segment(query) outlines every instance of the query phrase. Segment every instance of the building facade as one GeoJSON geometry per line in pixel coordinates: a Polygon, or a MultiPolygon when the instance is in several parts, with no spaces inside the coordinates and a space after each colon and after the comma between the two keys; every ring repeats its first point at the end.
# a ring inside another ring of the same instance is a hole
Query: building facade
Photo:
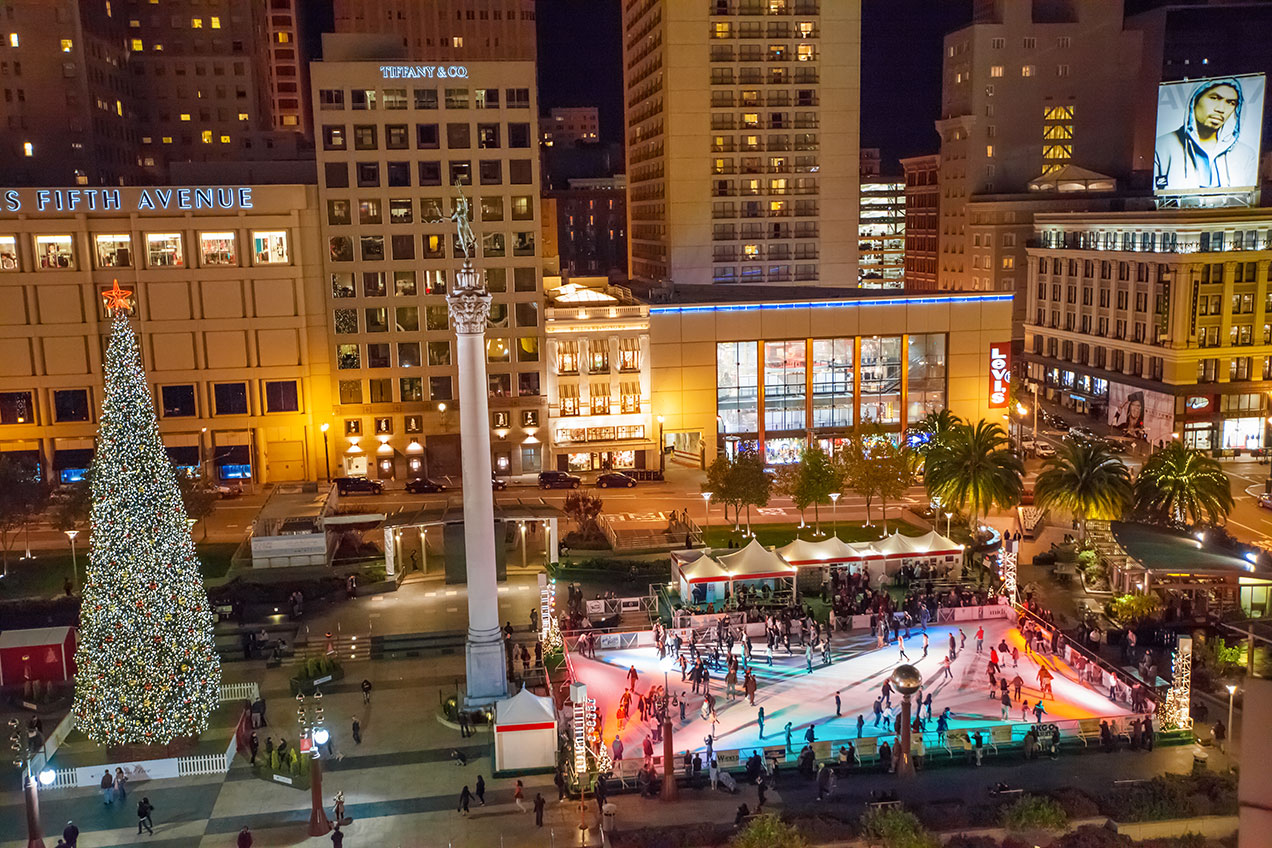
{"type": "Polygon", "coordinates": [[[1029,287],[1024,358],[1028,378],[1046,397],[1122,432],[1155,444],[1179,437],[1190,447],[1208,450],[1249,450],[1268,448],[1269,392],[1272,388],[1272,286],[1269,282],[1272,216],[1267,209],[1243,209],[1150,211],[1073,216],[1040,214],[1035,217],[1036,236],[1029,249],[1029,287]]]}
{"type": "Polygon", "coordinates": [[[402,40],[407,59],[435,61],[514,60],[535,61],[537,49],[534,0],[364,0],[333,0],[335,32],[391,35],[402,40]]]}
{"type": "MultiPolygon", "coordinates": [[[[607,276],[611,274],[626,276],[627,249],[626,232],[626,199],[625,182],[621,176],[616,178],[589,180],[572,180],[568,189],[548,192],[547,196],[555,213],[556,246],[560,272],[568,276],[607,276]]],[[[548,206],[545,201],[545,216],[548,206]]]]}
{"type": "Polygon", "coordinates": [[[940,195],[939,172],[940,157],[938,153],[900,160],[905,176],[905,229],[904,274],[905,288],[914,291],[937,291],[937,277],[940,195]]]}
{"type": "Polygon", "coordinates": [[[859,286],[863,288],[902,288],[904,284],[904,273],[906,210],[906,189],[904,181],[898,178],[874,177],[862,181],[860,188],[860,208],[858,232],[859,272],[859,286]]]}
{"type": "Polygon", "coordinates": [[[650,352],[652,363],[652,413],[663,418],[666,442],[673,445],[678,459],[707,463],[719,452],[732,454],[741,449],[757,450],[769,465],[796,461],[803,446],[814,441],[833,451],[858,423],[870,420],[899,435],[929,412],[944,408],[971,420],[1003,414],[991,405],[989,367],[991,353],[1009,341],[1011,330],[1010,294],[914,296],[891,292],[814,301],[718,302],[650,306],[650,352]]]}
{"type": "Polygon", "coordinates": [[[536,473],[542,467],[545,408],[543,389],[540,183],[533,62],[525,61],[467,62],[463,79],[422,77],[438,65],[377,57],[362,61],[351,56],[312,64],[326,295],[339,441],[344,471],[387,479],[423,475],[460,474],[457,368],[445,294],[463,260],[452,220],[459,185],[468,201],[479,254],[474,259],[494,297],[487,340],[493,466],[498,474],[536,473]]]}
{"type": "Polygon", "coordinates": [[[595,143],[599,141],[599,112],[597,107],[556,107],[551,109],[548,117],[539,119],[541,143],[545,148],[556,146],[573,146],[580,143],[595,143]]]}
{"type": "Polygon", "coordinates": [[[263,483],[320,478],[325,472],[321,426],[332,412],[315,188],[309,186],[5,189],[0,209],[0,451],[38,462],[45,478],[59,484],[82,479],[91,457],[103,393],[102,359],[111,323],[100,294],[115,282],[133,293],[133,318],[156,406],[162,437],[175,464],[214,480],[263,483]]]}
{"type": "Polygon", "coordinates": [[[623,4],[625,110],[630,270],[632,278],[648,283],[768,283],[841,286],[855,283],[857,242],[841,235],[857,228],[859,169],[860,3],[856,0],[711,0],[707,2],[644,0],[623,4]]]}
{"type": "Polygon", "coordinates": [[[625,470],[658,469],[657,426],[651,405],[649,306],[635,301],[624,288],[603,285],[567,284],[548,293],[545,335],[547,373],[548,433],[552,457],[546,467],[573,472],[609,469],[625,470]]]}

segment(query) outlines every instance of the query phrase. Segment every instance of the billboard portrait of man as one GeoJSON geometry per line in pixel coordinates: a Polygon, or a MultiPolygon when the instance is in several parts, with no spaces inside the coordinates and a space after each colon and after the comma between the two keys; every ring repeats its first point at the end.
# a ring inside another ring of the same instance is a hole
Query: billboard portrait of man
{"type": "Polygon", "coordinates": [[[1160,85],[1154,162],[1155,188],[1158,192],[1254,187],[1258,182],[1258,162],[1264,93],[1264,79],[1262,74],[1238,77],[1216,78],[1164,84],[1160,85]]]}

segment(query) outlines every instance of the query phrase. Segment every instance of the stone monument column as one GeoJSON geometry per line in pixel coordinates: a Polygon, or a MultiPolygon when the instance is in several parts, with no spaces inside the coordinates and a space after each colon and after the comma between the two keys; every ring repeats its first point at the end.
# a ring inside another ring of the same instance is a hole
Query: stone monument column
{"type": "Polygon", "coordinates": [[[464,532],[469,624],[466,643],[467,683],[465,701],[468,706],[486,705],[508,696],[505,645],[498,621],[496,559],[486,364],[485,334],[491,297],[480,274],[473,268],[471,259],[466,258],[447,297],[450,318],[456,332],[462,464],[464,532]]]}

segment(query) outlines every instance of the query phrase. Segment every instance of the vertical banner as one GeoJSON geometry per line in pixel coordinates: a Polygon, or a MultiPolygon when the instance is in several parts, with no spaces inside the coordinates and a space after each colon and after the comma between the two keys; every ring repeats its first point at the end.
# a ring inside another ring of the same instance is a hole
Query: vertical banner
{"type": "Polygon", "coordinates": [[[1008,389],[1011,376],[1010,365],[1010,342],[991,344],[989,356],[989,399],[988,408],[993,409],[1002,409],[1008,406],[1008,389]]]}

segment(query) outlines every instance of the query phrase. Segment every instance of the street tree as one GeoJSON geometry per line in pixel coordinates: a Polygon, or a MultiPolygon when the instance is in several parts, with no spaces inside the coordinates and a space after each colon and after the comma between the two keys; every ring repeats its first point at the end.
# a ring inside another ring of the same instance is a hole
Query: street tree
{"type": "Polygon", "coordinates": [[[1084,440],[1066,438],[1054,457],[1047,459],[1035,485],[1035,498],[1038,506],[1045,509],[1056,508],[1069,512],[1077,519],[1080,539],[1085,541],[1087,522],[1091,519],[1117,520],[1132,501],[1132,487],[1129,473],[1124,463],[1105,444],[1084,440]]]}
{"type": "Polygon", "coordinates": [[[792,502],[800,512],[801,526],[806,525],[805,513],[808,503],[801,501],[798,495],[800,488],[800,470],[797,462],[778,466],[772,483],[773,491],[782,496],[791,498],[792,502]]]}
{"type": "Polygon", "coordinates": [[[748,536],[751,531],[751,506],[762,507],[768,505],[773,485],[772,477],[765,471],[764,462],[756,451],[743,451],[738,454],[729,471],[727,489],[736,499],[737,505],[746,509],[746,522],[748,536]]]}
{"type": "Polygon", "coordinates": [[[882,512],[882,530],[885,537],[888,531],[887,520],[887,502],[900,500],[908,489],[912,463],[911,451],[903,445],[897,445],[888,437],[874,440],[870,446],[868,466],[872,475],[875,479],[874,487],[880,499],[882,512]]]}
{"type": "MultiPolygon", "coordinates": [[[[733,473],[734,461],[725,454],[719,454],[707,469],[706,480],[700,487],[700,491],[704,493],[710,492],[710,502],[721,504],[723,507],[725,523],[728,519],[728,508],[732,503],[736,508],[737,500],[736,493],[733,489],[734,478],[733,473]]],[[[735,530],[737,527],[738,511],[735,507],[735,530]]]]}
{"type": "Polygon", "coordinates": [[[91,507],[91,489],[89,481],[92,471],[85,480],[63,486],[62,497],[50,511],[50,521],[54,528],[63,532],[81,527],[89,522],[91,507]]]}
{"type": "Polygon", "coordinates": [[[1149,456],[1134,483],[1135,509],[1176,525],[1205,522],[1217,524],[1225,520],[1234,505],[1230,482],[1217,461],[1176,441],[1172,442],[1149,456]]]}
{"type": "Polygon", "coordinates": [[[930,449],[926,460],[925,481],[929,495],[940,498],[943,504],[964,510],[968,518],[969,532],[975,534],[978,521],[993,507],[1010,508],[1019,503],[1023,489],[1023,465],[1018,455],[1010,449],[1009,441],[1001,425],[983,420],[973,423],[958,423],[930,449]]]}
{"type": "Polygon", "coordinates": [[[820,534],[820,505],[831,503],[830,494],[838,489],[839,479],[832,461],[824,449],[818,444],[803,447],[796,469],[796,476],[793,499],[802,512],[809,506],[813,506],[815,517],[816,533],[820,534]]]}
{"type": "Polygon", "coordinates": [[[30,523],[47,505],[49,493],[48,488],[40,479],[37,466],[33,461],[13,459],[0,453],[0,548],[2,548],[3,568],[6,575],[12,547],[21,531],[28,530],[30,523]]]}
{"type": "Polygon", "coordinates": [[[575,523],[581,534],[586,535],[596,528],[597,520],[603,509],[603,503],[602,499],[586,492],[574,491],[566,496],[563,505],[563,510],[575,523]]]}

